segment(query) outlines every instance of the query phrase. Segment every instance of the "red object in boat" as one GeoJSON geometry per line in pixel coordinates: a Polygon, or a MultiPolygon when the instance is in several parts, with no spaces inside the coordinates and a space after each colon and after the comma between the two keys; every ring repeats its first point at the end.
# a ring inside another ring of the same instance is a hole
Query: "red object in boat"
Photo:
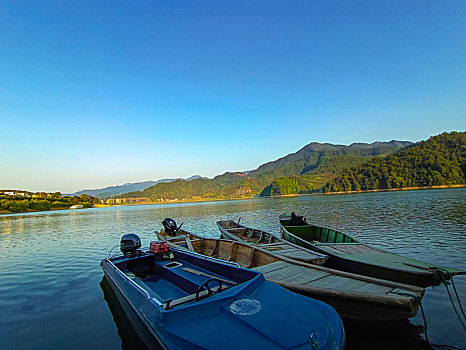
{"type": "Polygon", "coordinates": [[[155,254],[160,253],[167,252],[169,248],[169,247],[167,242],[159,241],[154,241],[150,243],[150,251],[155,254]]]}

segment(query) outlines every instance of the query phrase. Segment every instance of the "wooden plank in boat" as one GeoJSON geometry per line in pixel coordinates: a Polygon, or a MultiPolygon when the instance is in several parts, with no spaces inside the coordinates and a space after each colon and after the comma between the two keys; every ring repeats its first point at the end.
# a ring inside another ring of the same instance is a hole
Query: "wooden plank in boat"
{"type": "Polygon", "coordinates": [[[303,271],[302,270],[301,266],[294,265],[288,264],[285,268],[269,272],[264,274],[265,278],[276,281],[279,281],[285,278],[294,276],[298,274],[303,271]]]}
{"type": "Polygon", "coordinates": [[[287,245],[287,243],[285,242],[279,242],[275,243],[261,244],[260,246],[265,248],[266,249],[268,248],[266,247],[271,247],[279,245],[283,245],[283,244],[287,245]]]}
{"type": "Polygon", "coordinates": [[[270,264],[265,265],[253,268],[253,270],[260,272],[264,273],[263,274],[274,271],[280,269],[286,268],[287,264],[287,263],[282,261],[278,261],[270,264]]]}
{"type": "Polygon", "coordinates": [[[308,285],[317,288],[332,289],[339,290],[353,290],[366,284],[367,282],[332,274],[323,278],[313,281],[308,285]]]}
{"type": "Polygon", "coordinates": [[[317,258],[321,258],[321,256],[315,255],[314,254],[303,251],[298,250],[298,251],[287,252],[283,253],[282,251],[277,252],[278,254],[291,258],[301,260],[313,260],[317,258]]]}
{"type": "Polygon", "coordinates": [[[301,271],[297,274],[290,276],[285,277],[279,280],[275,280],[275,281],[280,282],[287,283],[295,285],[303,285],[324,277],[325,276],[329,274],[329,273],[322,271],[317,270],[313,270],[306,268],[303,267],[301,271]]]}
{"type": "Polygon", "coordinates": [[[284,253],[301,252],[315,256],[316,254],[312,254],[314,253],[304,251],[301,249],[292,248],[288,247],[283,247],[286,249],[279,249],[281,248],[275,249],[268,249],[266,250],[277,252],[281,254],[284,253]]]}
{"type": "Polygon", "coordinates": [[[400,288],[394,288],[386,293],[387,297],[388,296],[399,298],[421,297],[422,297],[423,293],[419,292],[415,293],[417,292],[407,290],[400,288]]]}
{"type": "Polygon", "coordinates": [[[352,244],[348,243],[346,244],[317,244],[318,248],[319,246],[321,247],[327,251],[331,253],[339,254],[343,253],[347,254],[360,253],[369,253],[374,252],[375,249],[372,248],[361,244],[352,244]]]}
{"type": "Polygon", "coordinates": [[[360,292],[370,293],[385,294],[393,290],[393,287],[390,287],[373,283],[367,283],[367,284],[356,289],[355,291],[360,292]]]}
{"type": "Polygon", "coordinates": [[[281,252],[279,253],[291,250],[289,249],[285,249],[288,247],[284,246],[277,246],[275,247],[270,248],[266,248],[267,251],[274,252],[281,252]]]}
{"type": "Polygon", "coordinates": [[[330,275],[318,280],[313,283],[309,284],[309,286],[328,289],[352,291],[355,292],[361,292],[375,294],[384,294],[393,289],[393,287],[385,286],[380,284],[368,282],[336,275],[330,275]]]}

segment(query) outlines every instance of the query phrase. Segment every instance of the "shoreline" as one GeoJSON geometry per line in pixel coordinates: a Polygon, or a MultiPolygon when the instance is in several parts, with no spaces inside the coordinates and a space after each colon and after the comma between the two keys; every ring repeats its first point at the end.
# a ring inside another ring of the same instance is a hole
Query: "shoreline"
{"type": "MultiPolygon", "coordinates": [[[[433,186],[411,187],[388,189],[367,190],[353,191],[330,192],[326,193],[318,193],[318,192],[306,194],[293,194],[270,196],[261,197],[257,196],[237,198],[207,198],[191,200],[164,201],[164,202],[157,201],[157,202],[136,203],[118,204],[111,205],[103,204],[98,204],[90,208],[82,208],[85,209],[98,208],[145,205],[161,205],[166,204],[189,203],[212,202],[244,200],[259,198],[270,198],[295,197],[313,195],[332,195],[355,194],[360,193],[383,192],[408,191],[439,189],[460,188],[465,188],[466,184],[458,184],[456,185],[443,185],[433,186]]],[[[67,207],[63,208],[51,208],[50,210],[46,211],[33,210],[31,209],[25,212],[11,212],[7,210],[0,210],[0,216],[14,214],[22,214],[54,211],[59,210],[67,210],[76,211],[67,207]]]]}
{"type": "Polygon", "coordinates": [[[46,212],[62,210],[74,210],[76,209],[71,209],[68,207],[55,207],[57,208],[52,208],[49,210],[40,210],[28,209],[27,211],[21,212],[12,212],[8,210],[4,209],[0,209],[0,217],[1,215],[20,214],[34,213],[41,212],[46,212]]]}
{"type": "Polygon", "coordinates": [[[458,188],[462,188],[466,187],[466,184],[458,184],[454,185],[447,185],[425,186],[405,187],[401,188],[383,189],[369,190],[347,191],[331,192],[323,193],[321,194],[328,195],[351,194],[361,193],[380,192],[406,191],[420,190],[439,189],[458,188]]]}

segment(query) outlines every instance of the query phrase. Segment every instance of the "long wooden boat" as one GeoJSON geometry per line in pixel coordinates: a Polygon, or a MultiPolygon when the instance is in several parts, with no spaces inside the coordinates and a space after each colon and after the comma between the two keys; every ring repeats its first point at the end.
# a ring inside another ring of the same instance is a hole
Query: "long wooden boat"
{"type": "Polygon", "coordinates": [[[329,256],[326,265],[332,268],[358,274],[424,287],[441,284],[442,279],[448,280],[455,275],[465,274],[465,271],[424,262],[384,251],[360,242],[348,235],[337,230],[311,225],[301,216],[291,216],[283,214],[280,218],[280,226],[282,237],[287,241],[329,256]]]}
{"type": "Polygon", "coordinates": [[[266,279],[282,286],[294,292],[326,302],[335,308],[342,317],[359,320],[370,321],[389,321],[405,319],[415,316],[418,311],[420,301],[425,293],[423,288],[377,279],[336,270],[291,259],[242,242],[220,239],[206,238],[180,229],[175,236],[166,235],[163,231],[157,234],[158,238],[167,242],[173,247],[182,247],[212,259],[219,259],[262,273],[266,279]]]}
{"type": "MultiPolygon", "coordinates": [[[[150,252],[143,252],[136,248],[131,251],[122,251],[124,255],[102,260],[101,265],[107,279],[115,292],[137,333],[149,348],[180,349],[235,349],[244,348],[245,344],[250,348],[283,349],[309,349],[313,343],[313,348],[335,350],[345,348],[345,335],[341,319],[334,309],[323,302],[292,293],[284,288],[265,280],[260,272],[245,269],[208,258],[182,249],[168,248],[167,242],[152,242],[150,252]]],[[[134,240],[136,235],[131,235],[134,240]]]]}
{"type": "Polygon", "coordinates": [[[313,264],[323,265],[329,256],[302,247],[284,240],[282,240],[272,234],[265,231],[244,226],[232,220],[221,220],[217,222],[217,224],[223,238],[230,240],[234,240],[251,244],[262,248],[268,251],[285,256],[289,258],[313,264]]]}

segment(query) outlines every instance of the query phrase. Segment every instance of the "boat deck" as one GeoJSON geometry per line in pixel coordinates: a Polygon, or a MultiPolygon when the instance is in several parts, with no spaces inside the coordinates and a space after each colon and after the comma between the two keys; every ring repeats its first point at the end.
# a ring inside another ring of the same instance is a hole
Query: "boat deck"
{"type": "Polygon", "coordinates": [[[218,221],[217,224],[223,237],[226,239],[235,240],[256,246],[266,250],[273,254],[279,254],[286,257],[311,264],[322,265],[327,261],[327,256],[280,239],[272,234],[261,230],[239,225],[230,220],[226,220],[222,221],[218,221]]]}
{"type": "MultiPolygon", "coordinates": [[[[252,269],[263,273],[266,279],[273,281],[280,284],[291,284],[302,287],[325,289],[332,291],[342,291],[346,292],[350,290],[353,293],[359,293],[381,295],[387,297],[400,298],[399,292],[404,292],[412,295],[417,293],[410,289],[400,289],[397,285],[391,284],[380,284],[367,281],[363,279],[356,279],[330,273],[326,271],[314,270],[301,266],[282,261],[280,261],[252,269]]],[[[423,292],[419,287],[418,293],[422,296],[423,292]]],[[[412,298],[407,296],[406,298],[412,298]]]]}
{"type": "MultiPolygon", "coordinates": [[[[155,261],[155,270],[149,273],[143,272],[138,272],[134,273],[130,268],[125,268],[120,271],[124,274],[153,298],[157,300],[162,304],[172,307],[183,304],[187,305],[196,301],[195,294],[200,286],[209,279],[218,279],[222,284],[222,291],[239,284],[237,281],[230,280],[212,271],[201,268],[186,261],[177,259],[178,260],[155,261]]],[[[218,291],[219,285],[213,281],[210,285],[213,291],[218,291]]],[[[206,297],[208,291],[204,290],[199,293],[200,298],[206,297]]]]}
{"type": "Polygon", "coordinates": [[[285,242],[279,242],[281,243],[263,244],[256,245],[272,253],[280,254],[289,258],[294,259],[301,261],[306,262],[322,265],[326,260],[325,256],[319,254],[319,255],[309,250],[294,246],[285,242]]]}

